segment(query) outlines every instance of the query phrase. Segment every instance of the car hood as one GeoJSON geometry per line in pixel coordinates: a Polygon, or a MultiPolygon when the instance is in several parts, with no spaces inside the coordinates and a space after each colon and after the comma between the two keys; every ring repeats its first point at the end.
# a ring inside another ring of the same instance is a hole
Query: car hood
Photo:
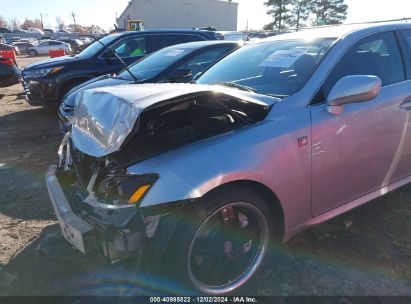
{"type": "Polygon", "coordinates": [[[81,91],[101,87],[113,86],[131,84],[134,82],[126,79],[111,77],[110,75],[104,75],[99,77],[91,79],[77,86],[70,91],[66,96],[63,101],[66,106],[70,107],[74,107],[75,103],[76,97],[81,91]]]}
{"type": "Polygon", "coordinates": [[[112,87],[101,87],[82,91],[77,95],[72,126],[72,140],[75,147],[85,154],[96,157],[102,157],[119,150],[127,137],[132,131],[139,115],[147,108],[156,104],[176,98],[197,93],[222,93],[242,100],[266,106],[270,106],[280,99],[220,86],[215,86],[191,84],[135,84],[133,85],[124,85],[112,87]]]}
{"type": "Polygon", "coordinates": [[[71,56],[64,56],[60,57],[52,58],[35,63],[28,65],[23,69],[27,71],[32,70],[50,68],[56,67],[68,64],[79,63],[80,63],[85,60],[77,57],[71,56]]]}

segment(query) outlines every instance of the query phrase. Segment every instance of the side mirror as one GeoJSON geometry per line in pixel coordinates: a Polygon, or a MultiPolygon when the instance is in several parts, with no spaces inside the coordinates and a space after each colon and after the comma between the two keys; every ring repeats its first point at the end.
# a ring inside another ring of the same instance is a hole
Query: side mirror
{"type": "Polygon", "coordinates": [[[102,58],[107,59],[116,59],[116,57],[114,51],[110,49],[107,49],[101,56],[102,58]]]}
{"type": "Polygon", "coordinates": [[[370,75],[351,75],[343,78],[338,81],[334,86],[330,92],[327,98],[327,111],[333,114],[338,115],[342,113],[343,109],[343,105],[351,103],[356,103],[368,101],[376,97],[380,94],[381,86],[381,80],[379,77],[370,75]]]}
{"type": "Polygon", "coordinates": [[[167,80],[170,81],[176,81],[182,79],[190,78],[194,75],[192,75],[192,71],[189,69],[177,69],[173,71],[167,76],[167,80]]]}

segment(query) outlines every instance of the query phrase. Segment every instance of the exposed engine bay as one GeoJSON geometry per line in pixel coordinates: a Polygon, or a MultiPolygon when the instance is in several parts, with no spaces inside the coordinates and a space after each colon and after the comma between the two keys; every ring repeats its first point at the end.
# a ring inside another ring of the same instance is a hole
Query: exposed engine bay
{"type": "Polygon", "coordinates": [[[267,114],[268,107],[242,102],[230,96],[219,94],[213,94],[205,93],[187,96],[183,99],[179,98],[158,104],[146,109],[140,116],[133,131],[123,145],[116,158],[120,155],[125,158],[135,162],[183,145],[240,128],[261,121],[267,114]]]}

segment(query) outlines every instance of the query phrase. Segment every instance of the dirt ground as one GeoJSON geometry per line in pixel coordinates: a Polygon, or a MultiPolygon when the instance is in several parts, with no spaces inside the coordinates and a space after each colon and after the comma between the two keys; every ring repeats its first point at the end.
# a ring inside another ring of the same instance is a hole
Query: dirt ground
{"type": "MultiPolygon", "coordinates": [[[[59,230],[48,196],[43,176],[48,165],[55,163],[57,148],[62,137],[58,130],[55,107],[44,108],[30,106],[24,99],[21,84],[0,90],[0,295],[127,295],[180,292],[179,285],[173,285],[163,278],[144,277],[124,265],[108,266],[96,255],[84,257],[59,238],[59,230]],[[145,282],[152,280],[159,286],[156,291],[144,289],[145,282]]],[[[353,211],[300,234],[282,248],[271,248],[275,267],[265,269],[253,285],[242,292],[254,295],[411,295],[411,186],[406,186],[353,211]]],[[[30,58],[21,56],[17,59],[20,67],[45,58],[30,58]]]]}

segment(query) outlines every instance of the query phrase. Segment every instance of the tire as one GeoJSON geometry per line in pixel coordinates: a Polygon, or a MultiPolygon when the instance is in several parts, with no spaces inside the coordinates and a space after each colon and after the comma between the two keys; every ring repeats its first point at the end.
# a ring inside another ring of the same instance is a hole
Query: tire
{"type": "Polygon", "coordinates": [[[38,55],[37,51],[33,50],[29,50],[29,55],[33,57],[37,56],[38,55]]]}
{"type": "Polygon", "coordinates": [[[268,255],[270,242],[274,235],[274,225],[272,216],[265,200],[257,194],[243,187],[233,186],[220,191],[213,193],[200,202],[201,207],[189,213],[185,221],[184,217],[180,222],[166,252],[167,264],[163,266],[166,270],[168,277],[181,282],[193,292],[217,296],[231,294],[248,285],[266,262],[268,255]]]}

